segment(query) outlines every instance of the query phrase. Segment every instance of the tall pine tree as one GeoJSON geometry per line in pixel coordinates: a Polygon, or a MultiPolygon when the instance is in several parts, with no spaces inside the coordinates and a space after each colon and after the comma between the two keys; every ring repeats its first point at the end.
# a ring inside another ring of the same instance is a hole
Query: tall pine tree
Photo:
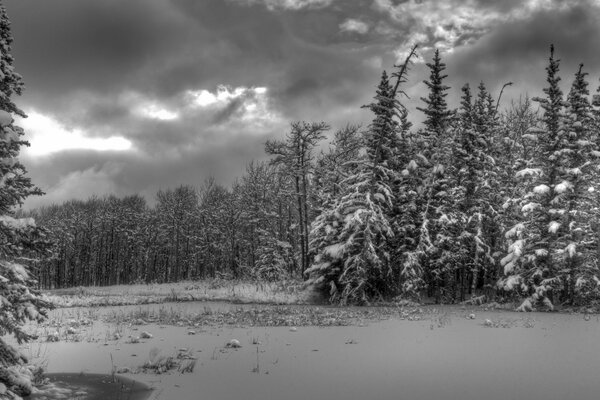
{"type": "Polygon", "coordinates": [[[325,290],[329,290],[330,300],[344,304],[367,304],[374,299],[382,299],[394,294],[396,290],[388,244],[393,235],[389,220],[393,199],[391,188],[395,175],[391,166],[395,162],[398,152],[397,122],[399,105],[395,97],[387,75],[384,71],[373,103],[367,106],[374,114],[373,121],[364,135],[364,143],[365,153],[352,174],[344,181],[341,195],[331,207],[318,216],[312,228],[310,244],[311,252],[315,255],[313,264],[307,272],[310,276],[310,282],[325,290]]]}
{"type": "Polygon", "coordinates": [[[443,286],[457,260],[457,256],[453,251],[452,236],[456,234],[457,222],[450,195],[450,180],[447,171],[451,157],[452,139],[452,124],[455,112],[449,109],[445,98],[449,87],[443,83],[445,66],[437,49],[432,62],[427,64],[430,70],[430,80],[424,82],[429,89],[428,98],[421,98],[427,107],[418,109],[426,114],[425,128],[417,133],[414,145],[418,150],[406,169],[408,175],[416,177],[410,181],[414,186],[405,189],[416,194],[411,213],[418,216],[414,223],[415,229],[413,235],[414,244],[412,249],[405,252],[402,273],[404,295],[413,295],[423,280],[428,281],[428,295],[434,296],[437,302],[448,295],[448,289],[443,286]]]}
{"type": "MultiPolygon", "coordinates": [[[[11,50],[12,37],[6,9],[0,5],[0,304],[0,337],[8,334],[13,335],[19,343],[29,341],[32,337],[23,330],[23,325],[27,320],[42,321],[46,316],[46,308],[50,305],[44,301],[38,291],[33,289],[35,283],[29,266],[21,261],[38,256],[46,248],[45,232],[37,228],[32,218],[14,218],[14,208],[20,205],[28,196],[41,194],[26,175],[25,167],[17,159],[21,146],[28,144],[22,138],[24,131],[14,124],[12,115],[25,116],[24,112],[18,108],[12,100],[12,96],[21,94],[23,87],[22,77],[14,72],[11,50]]],[[[0,338],[0,381],[8,391],[8,395],[18,399],[31,393],[32,370],[27,365],[27,359],[14,348],[0,338]]]]}
{"type": "Polygon", "coordinates": [[[517,172],[517,176],[521,178],[527,190],[518,203],[522,214],[520,221],[507,231],[506,236],[509,242],[508,253],[501,261],[505,275],[499,284],[503,289],[516,291],[526,297],[520,307],[521,311],[531,309],[539,302],[553,309],[552,299],[554,290],[562,287],[561,271],[563,266],[556,259],[556,239],[566,227],[560,223],[565,212],[563,207],[557,207],[566,193],[572,190],[571,183],[562,179],[560,173],[568,158],[568,133],[564,126],[564,106],[563,93],[559,86],[559,60],[554,59],[554,47],[551,46],[549,63],[546,69],[548,87],[544,88],[545,98],[533,98],[540,103],[543,113],[543,127],[530,129],[529,134],[534,136],[539,146],[535,155],[533,164],[517,172]]]}

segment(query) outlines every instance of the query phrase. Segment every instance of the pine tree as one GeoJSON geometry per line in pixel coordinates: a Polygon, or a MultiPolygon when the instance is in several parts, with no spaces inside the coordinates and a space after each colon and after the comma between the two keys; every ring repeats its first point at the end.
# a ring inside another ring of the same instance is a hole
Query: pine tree
{"type": "Polygon", "coordinates": [[[341,195],[331,207],[318,216],[313,225],[310,243],[311,252],[315,255],[313,264],[307,271],[310,277],[310,281],[322,290],[329,290],[331,301],[347,304],[367,304],[373,299],[383,299],[395,293],[394,277],[390,263],[389,241],[393,236],[389,221],[389,217],[392,205],[392,195],[390,186],[394,180],[394,173],[390,166],[397,157],[398,102],[393,95],[393,89],[384,70],[378,86],[374,102],[367,106],[375,115],[372,123],[364,136],[365,153],[363,159],[358,162],[353,174],[342,182],[343,187],[341,195]]]}
{"type": "Polygon", "coordinates": [[[451,172],[453,179],[450,192],[452,197],[454,213],[457,224],[457,236],[453,238],[455,251],[458,255],[459,262],[455,267],[454,282],[450,281],[451,285],[455,287],[455,300],[464,300],[466,291],[473,293],[482,286],[484,279],[494,262],[492,257],[491,242],[495,232],[490,232],[497,214],[496,206],[492,194],[498,186],[496,179],[496,164],[492,154],[492,132],[495,126],[495,109],[489,101],[490,97],[483,83],[480,83],[477,100],[473,102],[469,84],[465,85],[462,89],[461,107],[459,112],[453,149],[451,172]]]}
{"type": "Polygon", "coordinates": [[[517,172],[517,176],[523,180],[527,190],[520,200],[521,220],[506,232],[506,237],[509,241],[508,254],[501,260],[505,277],[499,282],[502,289],[516,291],[527,296],[519,309],[526,310],[533,308],[538,303],[543,303],[550,308],[554,308],[551,299],[553,290],[561,288],[562,280],[559,274],[561,266],[555,262],[554,255],[556,238],[561,225],[560,220],[564,209],[554,206],[567,191],[571,190],[570,183],[561,181],[560,172],[567,158],[568,136],[564,126],[564,107],[563,94],[559,86],[559,60],[554,59],[554,47],[551,46],[549,64],[546,68],[548,87],[544,88],[545,98],[534,98],[544,111],[542,119],[543,129],[530,129],[529,134],[534,135],[539,146],[534,164],[517,172]]]}
{"type": "Polygon", "coordinates": [[[417,216],[412,225],[416,227],[412,235],[413,247],[404,253],[403,272],[405,295],[414,295],[415,289],[421,286],[423,280],[428,283],[428,294],[434,296],[438,302],[448,295],[448,289],[444,285],[457,262],[457,256],[453,251],[452,238],[458,229],[457,220],[452,206],[449,170],[452,144],[454,111],[448,109],[445,99],[449,87],[443,84],[446,75],[441,75],[446,66],[441,61],[438,49],[435,51],[433,62],[426,65],[430,68],[430,80],[425,82],[430,91],[428,97],[421,99],[428,107],[418,109],[426,114],[425,129],[418,131],[413,146],[417,149],[413,158],[407,166],[405,176],[410,176],[412,187],[406,187],[404,191],[417,193],[410,213],[417,216]]]}
{"type": "Polygon", "coordinates": [[[446,64],[442,62],[438,49],[436,49],[432,63],[426,64],[430,71],[430,76],[428,81],[424,81],[429,90],[429,94],[427,98],[422,97],[421,100],[426,104],[425,108],[416,107],[418,110],[423,112],[426,116],[424,123],[427,131],[440,135],[444,133],[450,122],[453,112],[449,110],[446,101],[447,91],[450,87],[443,84],[443,80],[448,77],[442,73],[446,69],[446,64]]]}
{"type": "MultiPolygon", "coordinates": [[[[21,262],[25,258],[33,258],[47,247],[44,231],[37,228],[32,218],[15,218],[13,210],[29,196],[42,194],[25,175],[26,171],[24,167],[17,159],[20,147],[28,143],[22,139],[23,130],[13,124],[13,115],[26,116],[12,101],[12,96],[21,94],[23,86],[22,78],[13,70],[13,58],[10,53],[12,40],[9,20],[5,8],[0,5],[0,244],[0,336],[8,334],[13,335],[20,344],[33,338],[22,329],[27,320],[42,321],[46,316],[46,308],[50,306],[33,287],[35,283],[29,266],[21,262]]],[[[8,395],[18,398],[30,394],[31,390],[32,369],[26,366],[28,360],[14,348],[0,338],[0,382],[8,389],[8,395]]]]}
{"type": "Polygon", "coordinates": [[[573,303],[599,296],[599,291],[596,284],[599,280],[597,245],[597,227],[598,219],[594,199],[598,175],[597,145],[594,132],[592,107],[588,99],[589,93],[586,75],[581,64],[576,74],[567,99],[567,108],[564,128],[568,135],[563,153],[563,162],[559,169],[561,184],[569,188],[555,199],[555,207],[563,210],[558,221],[561,225],[557,233],[556,253],[557,262],[562,263],[563,296],[564,300],[573,303]]]}

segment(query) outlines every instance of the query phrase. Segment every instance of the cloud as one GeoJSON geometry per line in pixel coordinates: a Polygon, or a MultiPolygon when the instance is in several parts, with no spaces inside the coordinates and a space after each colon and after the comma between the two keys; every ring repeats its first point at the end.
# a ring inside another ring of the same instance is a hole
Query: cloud
{"type": "Polygon", "coordinates": [[[132,145],[130,141],[122,137],[117,136],[113,136],[106,138],[98,138],[88,137],[85,132],[79,129],[69,130],[50,117],[34,111],[28,111],[28,119],[20,119],[17,123],[23,127],[27,133],[27,138],[31,146],[24,149],[24,153],[33,156],[42,156],[66,150],[72,150],[77,149],[101,151],[125,151],[132,150],[132,145]]]}
{"type": "MultiPolygon", "coordinates": [[[[421,43],[421,61],[429,61],[433,48],[440,48],[447,67],[450,105],[457,105],[459,89],[466,81],[475,86],[483,79],[494,93],[508,80],[516,82],[505,94],[507,101],[513,93],[541,94],[550,41],[555,43],[566,86],[577,62],[583,61],[590,72],[600,70],[600,33],[597,1],[503,0],[363,0],[359,1],[325,0],[131,0],[124,2],[116,0],[41,2],[5,0],[14,33],[13,51],[16,70],[23,75],[27,86],[24,96],[14,101],[32,115],[25,130],[35,149],[41,148],[36,140],[51,132],[65,144],[42,156],[24,149],[22,158],[34,181],[49,193],[48,199],[58,199],[71,191],[82,197],[96,187],[119,194],[141,192],[152,198],[154,190],[184,183],[199,185],[210,174],[227,184],[243,173],[245,164],[253,159],[264,159],[264,141],[284,136],[292,120],[326,121],[335,129],[350,123],[369,124],[372,114],[359,106],[371,103],[383,69],[391,70],[413,43],[421,43]],[[118,151],[113,138],[120,138],[130,144],[130,149],[118,151]],[[81,184],[81,192],[72,187],[87,178],[97,185],[81,184]],[[32,123],[47,117],[48,124],[32,123]]],[[[419,105],[428,71],[422,63],[412,67],[405,90],[411,98],[402,100],[411,110],[410,118],[417,123],[422,115],[414,108],[419,105]]]]}
{"type": "Polygon", "coordinates": [[[270,10],[276,10],[280,9],[289,10],[299,10],[307,8],[314,9],[318,9],[326,7],[330,5],[334,0],[235,0],[233,1],[244,2],[250,4],[263,4],[270,10]]]}
{"type": "Polygon", "coordinates": [[[346,19],[343,23],[339,25],[341,32],[355,32],[359,34],[366,34],[369,30],[369,25],[361,20],[353,19],[346,19]]]}
{"type": "Polygon", "coordinates": [[[101,195],[111,193],[118,193],[117,186],[114,181],[114,177],[119,171],[109,164],[101,168],[91,168],[81,171],[73,171],[66,174],[66,176],[62,177],[56,185],[46,189],[46,194],[42,197],[29,197],[26,202],[26,207],[32,208],[50,204],[57,204],[67,199],[76,199],[83,200],[95,195],[101,195]]]}
{"type": "MultiPolygon", "coordinates": [[[[454,81],[476,83],[481,80],[488,82],[490,87],[498,91],[504,82],[512,81],[516,84],[505,93],[507,100],[527,92],[531,96],[543,95],[541,89],[547,85],[545,81],[546,73],[545,68],[548,62],[550,43],[555,45],[557,58],[561,59],[561,71],[563,90],[567,91],[579,63],[583,62],[586,70],[595,74],[600,68],[600,54],[588,50],[600,47],[600,4],[591,2],[578,2],[557,10],[540,8],[526,20],[516,19],[496,28],[471,46],[459,48],[447,58],[449,74],[454,81]]],[[[597,76],[590,77],[591,89],[595,90],[597,76]]]]}
{"type": "Polygon", "coordinates": [[[534,15],[541,12],[561,12],[579,4],[589,4],[590,0],[584,0],[568,2],[561,2],[549,0],[530,0],[519,2],[514,1],[492,2],[488,0],[452,0],[446,1],[424,0],[409,0],[398,3],[388,0],[375,0],[374,5],[375,9],[389,16],[391,25],[383,24],[379,29],[388,33],[401,33],[402,43],[396,51],[397,61],[401,61],[405,58],[407,51],[413,44],[418,43],[423,52],[435,48],[450,54],[458,48],[471,45],[488,33],[505,24],[515,21],[527,21],[534,15]]]}

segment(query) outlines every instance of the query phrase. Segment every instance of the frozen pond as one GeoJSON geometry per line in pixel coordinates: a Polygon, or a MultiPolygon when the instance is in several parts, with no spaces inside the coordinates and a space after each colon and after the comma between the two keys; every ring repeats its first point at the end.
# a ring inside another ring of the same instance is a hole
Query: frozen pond
{"type": "Polygon", "coordinates": [[[145,385],[133,380],[123,377],[117,376],[96,374],[68,373],[46,374],[48,384],[45,386],[54,388],[54,393],[41,393],[33,394],[25,399],[30,400],[49,400],[47,399],[82,400],[145,400],[152,394],[152,390],[145,385]]]}
{"type": "MultiPolygon", "coordinates": [[[[198,326],[190,336],[188,326],[169,326],[150,323],[142,326],[108,324],[98,321],[81,328],[80,342],[68,341],[31,343],[24,352],[31,357],[46,361],[48,372],[61,372],[110,374],[113,368],[140,366],[159,351],[165,355],[174,355],[183,347],[198,360],[193,372],[184,374],[174,371],[163,374],[124,374],[155,388],[149,399],[179,400],[256,399],[393,399],[420,400],[443,399],[484,399],[489,400],[524,399],[533,400],[597,398],[600,388],[600,322],[596,316],[537,313],[528,314],[444,307],[422,314],[417,321],[397,318],[355,326],[331,327],[257,327],[239,328],[198,326]],[[129,344],[128,335],[138,336],[142,330],[152,333],[153,337],[129,344]],[[243,347],[235,349],[223,347],[230,339],[238,339],[243,347]],[[119,331],[122,339],[109,338],[114,331],[119,331]],[[471,313],[475,313],[475,319],[466,318],[471,313]]],[[[196,308],[202,311],[207,303],[169,304],[175,310],[180,306],[190,313],[196,308]]],[[[124,312],[122,308],[112,307],[101,312],[124,312]]],[[[215,307],[233,307],[219,302],[215,307]]],[[[66,312],[58,309],[54,314],[66,312]]]]}

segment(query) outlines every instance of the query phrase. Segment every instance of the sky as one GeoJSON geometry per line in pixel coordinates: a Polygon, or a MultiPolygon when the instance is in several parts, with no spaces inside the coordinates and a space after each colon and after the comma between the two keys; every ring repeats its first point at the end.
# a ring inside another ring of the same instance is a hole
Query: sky
{"type": "Polygon", "coordinates": [[[371,113],[360,106],[370,103],[383,70],[392,72],[413,44],[419,43],[419,56],[403,89],[410,98],[403,99],[416,126],[423,119],[417,109],[426,93],[427,66],[436,47],[447,65],[450,105],[456,105],[463,83],[476,87],[482,80],[496,97],[504,82],[515,82],[504,93],[503,106],[522,95],[542,95],[550,44],[554,43],[566,91],[580,62],[589,73],[592,92],[598,87],[600,67],[600,0],[553,1],[549,0],[277,0],[3,0],[12,23],[15,70],[23,76],[27,88],[15,102],[29,117],[18,121],[31,145],[20,153],[32,179],[47,195],[27,200],[28,208],[94,195],[142,193],[151,203],[157,190],[187,184],[199,187],[210,175],[225,186],[231,184],[251,160],[265,160],[264,144],[267,139],[283,139],[291,121],[326,121],[334,131],[350,123],[368,125],[371,113]]]}

